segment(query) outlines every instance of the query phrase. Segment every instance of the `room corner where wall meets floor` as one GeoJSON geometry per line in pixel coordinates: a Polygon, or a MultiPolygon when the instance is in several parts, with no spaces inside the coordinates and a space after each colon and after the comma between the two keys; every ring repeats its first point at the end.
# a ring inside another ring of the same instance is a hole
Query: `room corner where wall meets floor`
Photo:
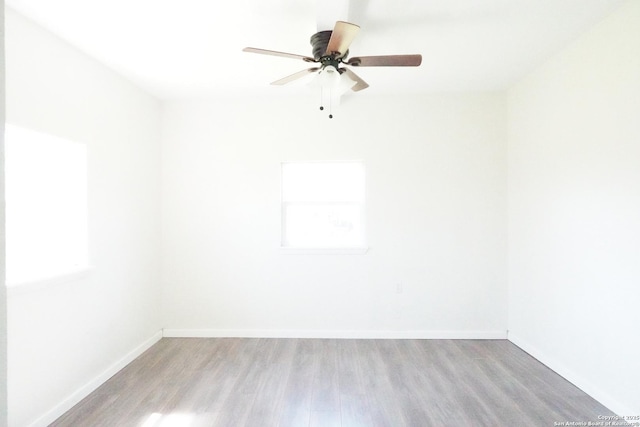
{"type": "Polygon", "coordinates": [[[445,339],[468,340],[507,340],[507,331],[419,331],[401,330],[397,331],[363,330],[233,330],[211,329],[163,329],[163,337],[170,338],[294,338],[317,339],[398,339],[439,340],[445,339]]]}
{"type": "Polygon", "coordinates": [[[160,331],[130,351],[94,378],[93,378],[81,387],[63,399],[55,406],[29,424],[30,427],[45,427],[49,425],[75,406],[119,372],[152,347],[162,339],[162,332],[160,331]]]}

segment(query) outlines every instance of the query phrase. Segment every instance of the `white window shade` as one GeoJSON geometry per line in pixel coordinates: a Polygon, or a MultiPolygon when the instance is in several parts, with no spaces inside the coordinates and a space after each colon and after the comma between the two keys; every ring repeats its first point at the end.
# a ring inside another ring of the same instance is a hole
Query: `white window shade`
{"type": "Polygon", "coordinates": [[[364,202],[365,196],[365,186],[364,165],[359,162],[338,162],[334,163],[284,163],[282,167],[283,201],[294,202],[314,201],[319,202],[364,202]]]}

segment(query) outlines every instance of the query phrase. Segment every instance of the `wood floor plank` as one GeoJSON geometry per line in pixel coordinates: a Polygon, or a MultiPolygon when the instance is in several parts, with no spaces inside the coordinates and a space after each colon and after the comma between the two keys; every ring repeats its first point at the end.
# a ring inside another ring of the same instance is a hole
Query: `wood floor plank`
{"type": "Polygon", "coordinates": [[[292,365],[295,356],[293,342],[292,340],[265,340],[269,348],[262,348],[265,355],[261,362],[264,374],[260,385],[256,392],[256,397],[250,410],[245,424],[248,426],[254,426],[261,425],[267,427],[277,427],[284,408],[284,399],[292,365]]]}
{"type": "Polygon", "coordinates": [[[358,340],[349,339],[341,341],[337,349],[338,365],[338,376],[340,395],[356,395],[361,396],[367,393],[367,388],[364,379],[364,374],[363,369],[365,365],[363,362],[363,356],[359,351],[358,340]]]}
{"type": "Polygon", "coordinates": [[[312,388],[315,372],[317,360],[314,353],[314,347],[313,340],[306,339],[296,340],[296,346],[292,363],[290,369],[282,399],[280,418],[278,423],[278,427],[308,426],[310,420],[311,410],[312,388]]]}
{"type": "Polygon", "coordinates": [[[341,425],[344,427],[358,427],[373,426],[374,424],[371,414],[371,409],[368,402],[364,397],[364,395],[350,394],[341,394],[341,405],[340,409],[341,425]]]}
{"type": "Polygon", "coordinates": [[[326,340],[314,340],[315,348],[314,352],[316,360],[312,388],[311,411],[325,413],[339,413],[340,409],[340,394],[338,376],[338,355],[337,348],[338,344],[336,340],[326,340]]]}
{"type": "Polygon", "coordinates": [[[533,425],[549,425],[564,421],[597,421],[599,415],[614,415],[609,410],[521,350],[505,340],[331,340],[293,339],[195,339],[163,339],[52,424],[57,427],[167,426],[210,427],[307,427],[314,426],[349,427],[387,427],[533,425]]]}

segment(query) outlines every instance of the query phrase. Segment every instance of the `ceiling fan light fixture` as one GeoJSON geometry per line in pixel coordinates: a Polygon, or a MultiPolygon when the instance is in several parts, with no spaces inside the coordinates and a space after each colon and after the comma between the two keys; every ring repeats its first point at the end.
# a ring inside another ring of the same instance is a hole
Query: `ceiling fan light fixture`
{"type": "Polygon", "coordinates": [[[320,109],[323,110],[327,106],[330,114],[329,117],[332,118],[332,107],[339,105],[341,97],[354,86],[357,82],[352,79],[345,73],[332,66],[326,66],[316,72],[316,75],[308,85],[320,91],[321,105],[320,109]]]}
{"type": "Polygon", "coordinates": [[[318,72],[315,80],[318,86],[326,90],[333,90],[339,86],[339,81],[340,75],[335,67],[331,66],[326,66],[328,67],[321,68],[318,72]]]}
{"type": "Polygon", "coordinates": [[[342,95],[354,86],[357,82],[351,78],[341,70],[339,70],[332,66],[327,66],[317,71],[314,79],[310,82],[310,86],[316,88],[320,88],[324,91],[330,91],[340,96],[342,95]]]}

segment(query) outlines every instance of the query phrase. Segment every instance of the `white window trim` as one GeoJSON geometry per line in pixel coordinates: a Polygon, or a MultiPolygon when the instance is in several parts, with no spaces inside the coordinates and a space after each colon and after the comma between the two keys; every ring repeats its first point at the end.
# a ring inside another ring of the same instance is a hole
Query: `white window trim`
{"type": "Polygon", "coordinates": [[[53,287],[65,284],[89,277],[94,268],[94,267],[90,265],[80,266],[62,273],[36,279],[17,282],[6,282],[7,294],[9,297],[19,295],[51,289],[53,287]]]}
{"type": "Polygon", "coordinates": [[[341,255],[345,254],[352,255],[363,255],[367,253],[370,248],[367,246],[361,247],[323,248],[313,248],[295,247],[291,247],[281,246],[279,249],[282,254],[291,255],[321,254],[326,255],[331,255],[336,254],[341,255]]]}

